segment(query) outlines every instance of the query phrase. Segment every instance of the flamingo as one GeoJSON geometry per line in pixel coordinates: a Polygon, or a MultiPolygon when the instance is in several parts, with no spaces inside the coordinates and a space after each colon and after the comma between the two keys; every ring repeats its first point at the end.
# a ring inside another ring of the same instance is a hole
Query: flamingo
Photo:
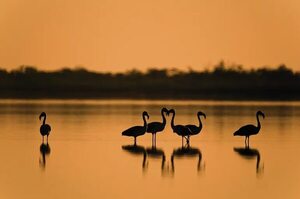
{"type": "Polygon", "coordinates": [[[201,116],[203,116],[206,120],[206,116],[205,113],[204,113],[200,111],[197,113],[197,117],[199,122],[199,126],[188,124],[190,125],[185,125],[185,127],[186,127],[190,130],[190,134],[188,137],[188,141],[189,143],[189,136],[195,135],[199,134],[201,132],[202,128],[202,123],[200,117],[201,116]]]}
{"type": "Polygon", "coordinates": [[[149,116],[147,112],[145,110],[142,114],[143,122],[144,120],[144,125],[142,126],[134,126],[122,132],[122,136],[129,136],[134,137],[134,145],[136,145],[136,137],[140,136],[145,134],[147,129],[147,125],[146,116],[148,120],[149,118],[149,116]]]}
{"type": "Polygon", "coordinates": [[[43,140],[42,140],[44,144],[44,137],[46,134],[47,138],[47,144],[48,142],[48,137],[50,133],[51,129],[50,125],[49,125],[45,123],[46,121],[46,113],[44,112],[42,112],[39,117],[40,121],[43,116],[43,122],[40,128],[40,133],[42,136],[43,140]]]}
{"type": "Polygon", "coordinates": [[[259,119],[259,116],[263,116],[261,117],[265,118],[265,116],[263,112],[259,111],[256,113],[257,125],[258,126],[255,126],[251,124],[243,126],[232,135],[237,136],[245,136],[245,145],[248,146],[249,146],[249,138],[251,135],[255,135],[259,133],[261,126],[259,119]]]}
{"type": "Polygon", "coordinates": [[[147,133],[151,133],[152,134],[152,146],[153,144],[154,143],[155,143],[154,145],[156,145],[156,138],[156,133],[163,131],[165,127],[166,123],[166,119],[164,113],[166,112],[167,114],[168,110],[166,108],[162,108],[161,111],[162,118],[162,122],[154,122],[148,123],[147,128],[147,133]],[[153,139],[154,141],[153,143],[153,139]]]}
{"type": "Polygon", "coordinates": [[[183,145],[183,138],[185,138],[186,139],[188,144],[189,144],[188,140],[189,139],[185,137],[188,136],[189,136],[191,132],[190,131],[188,128],[183,125],[175,125],[174,122],[175,115],[175,111],[176,110],[172,109],[168,111],[168,116],[171,112],[173,114],[172,116],[171,123],[171,127],[173,130],[173,132],[182,137],[182,147],[183,145]]]}

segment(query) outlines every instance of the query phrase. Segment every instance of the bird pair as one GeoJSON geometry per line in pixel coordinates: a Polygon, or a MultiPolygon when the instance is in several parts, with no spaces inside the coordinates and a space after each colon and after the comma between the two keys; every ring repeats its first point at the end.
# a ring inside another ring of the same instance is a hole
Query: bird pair
{"type": "Polygon", "coordinates": [[[199,112],[198,111],[197,115],[199,122],[199,126],[193,125],[175,125],[174,122],[175,114],[175,110],[173,109],[168,110],[167,108],[162,108],[161,111],[162,118],[162,122],[155,122],[147,123],[146,116],[148,120],[149,118],[149,114],[145,111],[143,112],[142,117],[144,122],[144,126],[135,126],[128,129],[122,132],[123,137],[124,136],[129,136],[134,137],[134,144],[136,144],[136,138],[139,136],[143,135],[147,132],[152,134],[152,145],[155,146],[156,144],[156,134],[164,130],[166,123],[166,121],[165,112],[168,117],[171,113],[172,115],[171,126],[173,130],[173,132],[182,137],[182,146],[184,137],[189,145],[190,137],[190,136],[194,135],[199,134],[202,128],[202,123],[200,118],[201,114],[205,119],[206,117],[205,113],[199,112]]]}

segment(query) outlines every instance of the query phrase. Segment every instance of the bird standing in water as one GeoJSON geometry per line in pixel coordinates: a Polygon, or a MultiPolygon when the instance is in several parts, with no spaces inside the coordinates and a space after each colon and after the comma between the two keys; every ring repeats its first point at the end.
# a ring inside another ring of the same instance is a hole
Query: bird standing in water
{"type": "Polygon", "coordinates": [[[50,133],[51,129],[50,125],[46,124],[46,113],[44,112],[42,112],[39,117],[40,121],[42,117],[43,118],[43,122],[40,128],[40,133],[42,136],[43,140],[42,140],[44,144],[44,136],[47,136],[47,144],[48,142],[48,137],[50,133]]]}
{"type": "Polygon", "coordinates": [[[259,119],[259,116],[263,116],[261,117],[265,118],[265,116],[263,112],[259,111],[256,113],[257,125],[257,126],[251,124],[243,126],[238,130],[235,133],[234,131],[234,136],[245,136],[245,146],[249,146],[249,138],[251,135],[255,135],[259,133],[261,126],[259,119]]]}
{"type": "Polygon", "coordinates": [[[162,108],[161,111],[162,118],[162,122],[154,122],[148,123],[147,128],[147,133],[151,133],[152,135],[152,146],[155,146],[156,144],[156,133],[163,131],[165,127],[166,123],[166,119],[164,113],[168,113],[168,110],[166,108],[162,108]]]}
{"type": "Polygon", "coordinates": [[[170,109],[168,112],[168,116],[170,114],[172,114],[171,125],[172,130],[173,128],[173,132],[182,137],[182,147],[183,145],[183,138],[185,138],[187,142],[188,146],[189,144],[189,136],[191,132],[188,128],[183,125],[175,125],[174,122],[175,114],[176,114],[174,109],[170,109]]]}
{"type": "Polygon", "coordinates": [[[148,120],[149,118],[149,116],[147,112],[145,110],[142,115],[143,121],[144,121],[144,125],[142,126],[134,126],[122,132],[122,135],[125,136],[129,136],[134,137],[134,145],[136,145],[136,137],[140,136],[145,134],[147,129],[147,125],[146,116],[148,120]]]}
{"type": "MultiPolygon", "coordinates": [[[[185,125],[185,127],[187,127],[190,131],[190,135],[189,134],[188,139],[190,139],[190,136],[195,135],[199,134],[201,132],[202,128],[202,126],[203,126],[201,121],[200,116],[203,116],[206,120],[206,116],[205,113],[204,113],[200,111],[197,113],[197,117],[199,122],[199,126],[188,124],[190,125],[185,125]]],[[[189,143],[189,140],[188,141],[189,143]]]]}

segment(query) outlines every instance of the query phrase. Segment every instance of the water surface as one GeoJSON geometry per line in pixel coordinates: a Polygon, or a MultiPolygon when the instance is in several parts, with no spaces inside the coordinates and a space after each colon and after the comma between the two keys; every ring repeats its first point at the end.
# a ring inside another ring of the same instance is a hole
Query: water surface
{"type": "Polygon", "coordinates": [[[300,162],[299,158],[300,150],[300,102],[245,102],[193,101],[145,101],[115,100],[0,100],[0,155],[1,159],[0,170],[0,198],[75,198],[220,198],[298,198],[300,183],[300,162]],[[197,124],[196,112],[200,110],[206,113],[207,119],[203,121],[204,126],[200,135],[191,138],[191,148],[181,148],[181,138],[172,133],[170,126],[170,118],[167,118],[167,125],[163,133],[157,134],[157,146],[156,150],[151,147],[151,135],[147,134],[138,138],[138,147],[132,146],[133,142],[131,138],[121,136],[121,132],[129,127],[142,124],[141,114],[144,110],[148,111],[151,121],[161,121],[160,110],[163,106],[176,109],[175,123],[182,124],[197,124]],[[232,137],[233,132],[243,125],[251,123],[256,124],[255,114],[257,110],[262,110],[266,114],[266,118],[262,121],[262,128],[260,134],[250,138],[250,149],[245,148],[243,137],[232,137]],[[52,129],[48,145],[42,145],[42,141],[39,131],[40,123],[38,116],[43,111],[48,112],[47,122],[51,125],[52,129]]]}

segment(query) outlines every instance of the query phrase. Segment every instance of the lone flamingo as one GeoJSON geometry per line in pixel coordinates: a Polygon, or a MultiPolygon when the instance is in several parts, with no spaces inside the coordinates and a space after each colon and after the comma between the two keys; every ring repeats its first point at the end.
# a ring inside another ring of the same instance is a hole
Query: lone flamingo
{"type": "Polygon", "coordinates": [[[144,125],[142,126],[134,126],[122,132],[122,136],[129,136],[134,137],[134,145],[136,145],[136,137],[140,136],[145,134],[147,129],[147,125],[146,116],[148,120],[149,118],[149,116],[147,112],[145,110],[142,115],[143,121],[144,121],[144,125]]]}
{"type": "Polygon", "coordinates": [[[182,137],[182,147],[183,145],[183,139],[184,137],[187,141],[187,144],[189,144],[188,140],[189,139],[185,137],[187,136],[188,137],[190,134],[191,133],[189,129],[183,125],[175,125],[174,122],[175,115],[175,111],[176,110],[172,109],[168,111],[168,116],[171,112],[173,114],[172,116],[171,123],[171,127],[173,130],[173,132],[182,137]]]}
{"type": "Polygon", "coordinates": [[[43,122],[40,128],[40,134],[42,135],[43,141],[44,143],[44,137],[46,134],[47,138],[47,144],[48,142],[48,137],[50,133],[51,129],[50,125],[49,125],[45,123],[46,121],[46,113],[44,112],[42,112],[39,117],[40,121],[43,116],[43,122]]]}
{"type": "Polygon", "coordinates": [[[168,110],[166,108],[162,108],[161,111],[162,118],[162,122],[154,122],[148,123],[147,128],[147,133],[151,133],[152,135],[152,144],[154,147],[156,144],[156,133],[163,131],[165,127],[166,123],[166,119],[164,113],[166,112],[167,114],[168,110]],[[153,144],[154,142],[154,145],[153,144]]]}
{"type": "Polygon", "coordinates": [[[265,117],[265,116],[263,112],[259,111],[256,113],[257,125],[258,126],[251,125],[253,124],[246,125],[242,127],[238,130],[235,133],[234,131],[234,136],[245,136],[245,145],[248,146],[249,146],[249,138],[251,135],[255,135],[259,133],[261,126],[259,119],[260,114],[264,119],[265,117]]]}
{"type": "MultiPolygon", "coordinates": [[[[199,122],[199,126],[188,124],[190,125],[185,125],[185,127],[187,127],[190,131],[190,136],[199,134],[201,132],[202,128],[202,123],[200,117],[201,116],[203,116],[206,120],[206,116],[205,113],[201,112],[200,110],[197,114],[197,117],[199,122]]],[[[188,137],[188,143],[189,141],[189,135],[188,137]]]]}

